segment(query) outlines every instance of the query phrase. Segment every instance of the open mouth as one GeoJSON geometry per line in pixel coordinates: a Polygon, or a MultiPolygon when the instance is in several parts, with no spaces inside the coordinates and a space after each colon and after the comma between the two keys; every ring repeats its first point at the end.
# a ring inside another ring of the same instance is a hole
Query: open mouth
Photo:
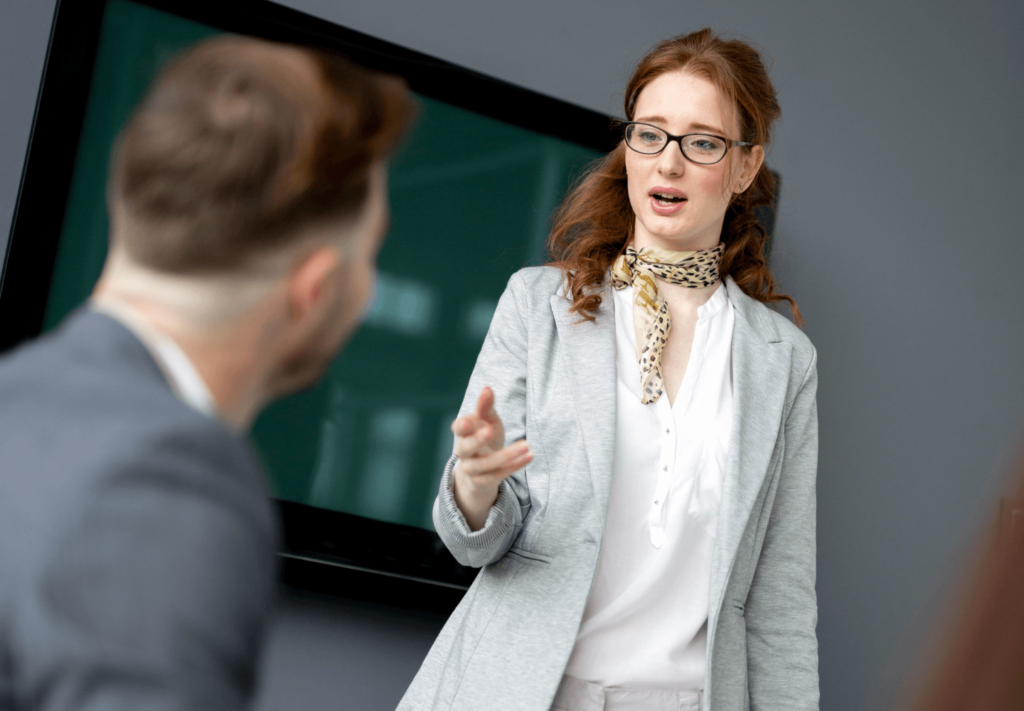
{"type": "Polygon", "coordinates": [[[686,197],[677,196],[664,193],[654,192],[650,194],[659,204],[668,205],[677,204],[686,201],[686,197]]]}

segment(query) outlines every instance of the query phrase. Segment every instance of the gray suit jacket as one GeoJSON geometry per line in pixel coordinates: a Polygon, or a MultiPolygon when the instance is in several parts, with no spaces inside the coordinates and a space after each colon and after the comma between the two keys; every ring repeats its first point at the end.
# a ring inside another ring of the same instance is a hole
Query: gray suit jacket
{"type": "Polygon", "coordinates": [[[176,399],[144,345],[115,320],[81,309],[54,332],[0,359],[0,711],[98,709],[106,711],[234,710],[243,708],[253,689],[255,666],[273,591],[277,526],[264,481],[246,440],[176,399]]]}
{"type": "MultiPolygon", "coordinates": [[[[461,412],[470,411],[482,386],[493,385],[509,442],[526,436],[535,455],[530,466],[504,482],[484,528],[471,533],[451,494],[452,459],[446,469],[434,512],[435,527],[458,561],[484,568],[446,625],[402,701],[399,710],[544,711],[549,708],[571,653],[599,557],[612,474],[615,409],[614,301],[608,294],[592,324],[569,314],[556,268],[528,268],[514,275],[500,301],[467,390],[461,412]]],[[[725,283],[736,314],[733,341],[735,423],[712,561],[704,708],[719,711],[752,709],[809,710],[818,708],[815,573],[815,485],[817,450],[816,354],[808,339],[785,318],[744,294],[730,278],[725,283]]]]}

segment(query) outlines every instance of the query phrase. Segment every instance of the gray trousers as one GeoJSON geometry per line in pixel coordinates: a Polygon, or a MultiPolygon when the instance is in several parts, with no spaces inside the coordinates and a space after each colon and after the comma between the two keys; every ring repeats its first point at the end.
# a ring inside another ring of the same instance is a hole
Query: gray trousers
{"type": "Polygon", "coordinates": [[[562,679],[550,711],[700,711],[701,691],[680,691],[656,689],[644,689],[613,687],[604,687],[592,682],[587,682],[565,674],[562,679]]]}

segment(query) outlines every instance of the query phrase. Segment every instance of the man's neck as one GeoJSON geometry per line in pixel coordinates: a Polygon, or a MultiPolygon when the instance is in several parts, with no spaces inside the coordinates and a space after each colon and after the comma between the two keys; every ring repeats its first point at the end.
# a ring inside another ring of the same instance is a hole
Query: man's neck
{"type": "Polygon", "coordinates": [[[97,288],[92,300],[103,309],[121,317],[130,325],[134,321],[140,328],[139,337],[146,341],[145,330],[172,342],[195,370],[212,399],[216,416],[236,431],[247,430],[265,402],[262,385],[265,380],[266,364],[262,362],[252,334],[254,330],[238,323],[210,324],[197,324],[171,309],[118,293],[114,287],[97,288]]]}

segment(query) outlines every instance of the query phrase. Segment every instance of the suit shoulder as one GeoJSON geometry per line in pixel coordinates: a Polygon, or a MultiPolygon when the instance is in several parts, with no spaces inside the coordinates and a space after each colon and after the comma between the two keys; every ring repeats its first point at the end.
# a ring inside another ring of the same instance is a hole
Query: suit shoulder
{"type": "Polygon", "coordinates": [[[557,267],[549,265],[526,267],[513,274],[509,281],[509,288],[515,290],[521,290],[548,296],[557,293],[564,280],[562,271],[557,267]]]}
{"type": "Polygon", "coordinates": [[[497,313],[508,315],[516,312],[519,319],[532,321],[542,314],[550,314],[550,297],[559,292],[562,282],[562,272],[553,266],[524,267],[513,274],[510,278],[498,304],[497,313]]]}
{"type": "Polygon", "coordinates": [[[264,529],[267,521],[266,484],[249,443],[218,421],[189,407],[174,395],[156,366],[118,348],[84,350],[59,339],[41,339],[0,365],[0,447],[12,467],[0,475],[0,519],[8,509],[7,502],[34,501],[41,517],[57,522],[72,515],[96,495],[127,490],[142,492],[157,490],[185,493],[193,502],[216,500],[264,529]],[[16,471],[29,476],[7,475],[16,471]]]}
{"type": "MultiPolygon", "coordinates": [[[[75,501],[52,502],[64,511],[63,522],[55,527],[67,534],[110,518],[110,512],[126,512],[123,522],[125,535],[141,526],[159,531],[177,531],[183,520],[196,529],[195,534],[208,539],[206,546],[245,539],[258,551],[273,551],[279,539],[278,523],[262,472],[247,442],[229,432],[218,422],[193,410],[175,411],[169,408],[162,416],[156,414],[136,427],[125,421],[109,421],[104,429],[117,430],[125,437],[119,444],[104,431],[96,434],[104,440],[100,448],[89,453],[87,470],[75,501]]],[[[169,550],[185,550],[194,554],[201,548],[195,536],[175,534],[180,540],[169,544],[169,550]]]]}
{"type": "Polygon", "coordinates": [[[778,331],[781,340],[791,344],[795,350],[810,356],[815,350],[810,338],[788,318],[764,304],[763,307],[769,314],[778,331]]]}
{"type": "Polygon", "coordinates": [[[104,477],[138,479],[139,485],[154,484],[162,487],[172,482],[189,489],[199,499],[214,500],[254,523],[260,528],[266,528],[268,517],[267,487],[257,461],[247,441],[228,430],[219,422],[180,403],[182,408],[169,408],[163,417],[155,417],[138,431],[137,446],[121,448],[112,454],[104,477]]]}
{"type": "Polygon", "coordinates": [[[791,345],[792,349],[792,362],[791,379],[793,383],[801,385],[806,382],[809,377],[816,377],[817,352],[809,337],[798,327],[783,315],[766,306],[765,308],[770,312],[775,323],[782,341],[791,345]]]}
{"type": "MultiPolygon", "coordinates": [[[[811,365],[816,359],[816,350],[810,339],[804,332],[785,316],[766,304],[749,298],[748,304],[757,312],[758,319],[763,319],[763,323],[770,324],[774,329],[780,341],[789,345],[792,349],[793,377],[799,378],[803,376],[811,365]]],[[[762,331],[766,336],[769,334],[762,331]]]]}

